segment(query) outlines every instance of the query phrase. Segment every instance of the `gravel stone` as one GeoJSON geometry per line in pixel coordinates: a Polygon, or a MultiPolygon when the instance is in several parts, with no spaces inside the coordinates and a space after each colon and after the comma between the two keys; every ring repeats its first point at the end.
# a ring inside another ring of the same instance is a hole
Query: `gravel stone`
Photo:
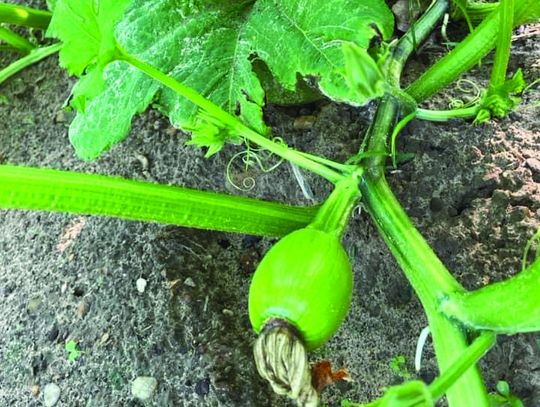
{"type": "Polygon", "coordinates": [[[153,395],[157,387],[157,381],[155,378],[146,376],[138,376],[132,383],[131,390],[131,394],[136,398],[142,401],[149,400],[153,395]]]}
{"type": "Polygon", "coordinates": [[[48,383],[50,384],[45,385],[43,389],[43,396],[44,400],[43,402],[46,407],[52,407],[56,405],[60,398],[61,390],[59,386],[53,383],[48,383]]]}

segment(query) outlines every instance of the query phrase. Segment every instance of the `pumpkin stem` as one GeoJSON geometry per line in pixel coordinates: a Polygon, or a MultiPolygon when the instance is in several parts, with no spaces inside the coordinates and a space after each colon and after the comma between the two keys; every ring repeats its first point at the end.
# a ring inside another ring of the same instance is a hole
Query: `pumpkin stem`
{"type": "Polygon", "coordinates": [[[336,236],[340,239],[347,227],[350,216],[353,209],[360,195],[357,176],[353,175],[340,181],[336,184],[334,189],[324,202],[311,223],[307,228],[313,228],[336,236]]]}
{"type": "Polygon", "coordinates": [[[268,322],[262,330],[254,345],[254,356],[257,369],[260,375],[270,383],[275,393],[287,396],[295,401],[299,407],[317,407],[319,403],[318,393],[312,384],[312,378],[311,367],[308,361],[307,351],[295,327],[282,319],[273,319],[268,322]]]}

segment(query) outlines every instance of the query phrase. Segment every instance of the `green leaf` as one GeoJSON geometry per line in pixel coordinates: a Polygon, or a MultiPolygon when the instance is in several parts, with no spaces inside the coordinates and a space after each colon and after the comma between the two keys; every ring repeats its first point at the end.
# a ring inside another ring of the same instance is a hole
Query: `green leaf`
{"type": "MultiPolygon", "coordinates": [[[[58,38],[64,43],[60,53],[60,65],[68,70],[70,74],[80,76],[86,73],[75,86],[72,91],[72,106],[84,113],[87,101],[92,99],[101,93],[105,86],[103,71],[107,63],[114,59],[116,52],[116,42],[113,31],[115,25],[122,15],[131,0],[121,0],[113,2],[77,0],[58,0],[48,3],[49,8],[53,9],[53,16],[47,31],[48,36],[58,38]]],[[[94,144],[107,137],[103,134],[93,134],[94,144]]],[[[101,118],[90,115],[86,120],[96,120],[101,123],[101,118]]],[[[108,140],[104,143],[106,148],[112,143],[108,140]]],[[[86,154],[81,154],[81,158],[92,158],[86,154]]],[[[128,130],[131,123],[127,123],[128,130]]],[[[75,127],[80,126],[76,122],[75,127]]]]}
{"type": "Polygon", "coordinates": [[[104,73],[106,80],[100,90],[96,87],[90,75],[100,75],[96,72],[91,72],[77,83],[73,91],[72,106],[79,110],[69,129],[69,137],[79,157],[89,160],[95,158],[126,137],[130,129],[133,116],[144,111],[152,101],[160,86],[155,81],[124,62],[113,62],[106,67],[104,73]]]}
{"type": "Polygon", "coordinates": [[[60,65],[67,69],[70,74],[80,76],[87,66],[95,64],[102,66],[111,60],[116,49],[113,32],[115,24],[123,14],[126,7],[131,0],[100,1],[76,0],[57,0],[54,5],[54,13],[47,31],[48,36],[60,39],[64,45],[60,53],[60,65]]]}
{"type": "Polygon", "coordinates": [[[208,149],[204,158],[208,158],[220,151],[226,141],[235,141],[239,142],[241,139],[237,136],[231,133],[229,129],[217,118],[212,116],[208,112],[201,111],[195,121],[194,127],[187,127],[186,129],[192,132],[192,139],[185,144],[201,147],[207,147],[208,149]]]}
{"type": "MultiPolygon", "coordinates": [[[[352,42],[364,48],[368,47],[370,40],[380,31],[385,39],[392,35],[393,17],[383,0],[355,1],[311,1],[309,7],[303,7],[304,2],[258,0],[252,9],[253,1],[133,0],[115,30],[118,42],[126,52],[168,74],[212,101],[228,112],[236,115],[247,125],[261,134],[268,134],[269,130],[264,124],[262,114],[264,92],[251,64],[254,57],[264,60],[279,82],[287,89],[295,90],[298,76],[316,77],[321,90],[333,99],[358,104],[365,104],[365,98],[361,98],[346,85],[343,79],[344,59],[341,47],[342,42],[352,42]]],[[[215,153],[228,141],[238,142],[233,134],[216,131],[201,122],[198,108],[192,103],[125,64],[116,62],[105,69],[103,83],[99,71],[90,69],[73,91],[73,105],[79,112],[70,129],[70,138],[79,156],[91,160],[128,135],[132,117],[152,103],[170,118],[173,125],[192,132],[192,144],[208,147],[207,156],[215,153]]]]}
{"type": "Polygon", "coordinates": [[[500,395],[508,397],[511,393],[510,394],[510,389],[509,384],[505,381],[498,381],[496,385],[497,390],[500,395]]]}
{"type": "Polygon", "coordinates": [[[489,399],[489,407],[524,407],[523,402],[517,397],[511,393],[509,385],[506,381],[498,381],[496,387],[498,393],[491,393],[488,395],[489,399]]]}
{"type": "Polygon", "coordinates": [[[345,63],[344,78],[349,88],[356,93],[357,100],[363,100],[367,101],[374,98],[381,97],[389,86],[386,82],[382,73],[378,65],[370,56],[366,50],[352,43],[345,43],[343,46],[343,51],[345,58],[345,63]]]}
{"type": "Polygon", "coordinates": [[[71,340],[65,343],[65,349],[68,353],[68,360],[73,362],[77,360],[80,356],[82,352],[78,349],[77,344],[78,343],[73,340],[71,340]]]}
{"type": "MultiPolygon", "coordinates": [[[[195,89],[230,113],[239,113],[240,118],[252,128],[262,133],[269,132],[262,120],[263,91],[251,67],[249,57],[250,51],[246,43],[239,38],[245,2],[206,2],[198,7],[187,1],[157,0],[136,0],[131,6],[116,29],[117,39],[127,52],[169,74],[185,84],[195,89]]],[[[123,63],[114,63],[105,70],[105,86],[95,94],[91,94],[88,89],[96,93],[96,88],[90,79],[88,84],[83,81],[74,91],[74,104],[79,113],[70,128],[70,138],[79,156],[90,160],[128,135],[132,116],[145,110],[153,100],[160,110],[169,117],[173,125],[185,129],[197,130],[198,126],[198,107],[168,89],[163,89],[149,77],[123,63]]],[[[210,155],[219,150],[220,145],[207,140],[207,133],[194,136],[194,145],[211,145],[210,155]]]]}
{"type": "Polygon", "coordinates": [[[391,36],[393,27],[393,15],[383,0],[312,0],[308,3],[304,0],[259,0],[255,5],[246,27],[246,37],[259,57],[265,61],[271,71],[286,89],[294,90],[299,76],[315,78],[322,93],[334,100],[362,106],[367,100],[343,83],[344,56],[341,45],[347,41],[367,50],[370,41],[379,31],[385,40],[391,36]]]}
{"type": "Polygon", "coordinates": [[[526,86],[521,69],[518,69],[512,78],[508,79],[501,85],[496,87],[492,86],[485,92],[480,103],[480,109],[475,119],[475,123],[477,124],[489,121],[494,116],[499,118],[503,118],[517,107],[521,101],[521,99],[518,95],[522,93],[526,86]]]}
{"type": "MultiPolygon", "coordinates": [[[[182,45],[172,44],[172,51],[180,54],[171,73],[174,78],[197,91],[231,114],[237,114],[244,123],[261,134],[265,134],[269,132],[262,119],[262,107],[264,103],[264,93],[250,62],[251,48],[244,38],[242,31],[244,20],[246,1],[224,2],[218,7],[206,6],[197,13],[193,13],[182,20],[187,30],[182,32],[176,25],[163,28],[170,32],[179,32],[182,45]]],[[[159,104],[175,126],[185,128],[193,126],[198,110],[193,104],[166,88],[159,99],[159,104]]],[[[168,7],[175,4],[169,0],[162,2],[168,7]]],[[[140,0],[141,4],[148,0],[140,0]]],[[[126,26],[127,31],[133,29],[126,26]]]]}

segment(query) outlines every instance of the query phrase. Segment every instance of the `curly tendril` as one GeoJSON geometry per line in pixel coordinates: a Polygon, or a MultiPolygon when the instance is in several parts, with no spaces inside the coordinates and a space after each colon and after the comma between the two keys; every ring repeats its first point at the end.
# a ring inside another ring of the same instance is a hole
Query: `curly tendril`
{"type": "MultiPolygon", "coordinates": [[[[268,173],[273,171],[282,164],[284,160],[283,158],[279,158],[277,162],[269,166],[268,163],[275,158],[274,154],[262,148],[252,148],[246,140],[246,149],[235,154],[229,161],[226,167],[226,180],[235,188],[242,191],[250,191],[255,187],[256,183],[255,179],[250,176],[244,177],[242,180],[241,185],[239,185],[233,181],[234,177],[232,171],[234,163],[239,160],[241,161],[245,174],[252,167],[256,166],[264,173],[268,173]]],[[[279,137],[275,137],[272,141],[285,145],[283,139],[279,137]]]]}

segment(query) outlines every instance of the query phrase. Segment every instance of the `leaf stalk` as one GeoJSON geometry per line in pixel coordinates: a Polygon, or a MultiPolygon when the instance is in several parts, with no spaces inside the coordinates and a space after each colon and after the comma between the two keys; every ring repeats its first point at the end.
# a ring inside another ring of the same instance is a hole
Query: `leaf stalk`
{"type": "Polygon", "coordinates": [[[3,41],[7,44],[12,47],[16,50],[25,54],[29,53],[31,51],[35,48],[35,45],[33,44],[25,38],[14,32],[10,30],[5,27],[0,26],[0,40],[3,41]]]}
{"type": "Polygon", "coordinates": [[[5,3],[0,3],[0,23],[12,24],[22,26],[41,29],[46,29],[48,26],[52,16],[51,12],[18,5],[5,3]]]}
{"type": "Polygon", "coordinates": [[[307,169],[335,184],[346,177],[342,174],[327,166],[311,159],[307,156],[279,143],[277,143],[263,136],[246,126],[241,121],[195,91],[181,83],[172,77],[163,73],[149,64],[127,53],[119,48],[119,54],[118,59],[126,62],[140,70],[170,89],[189,100],[196,105],[220,121],[232,132],[287,160],[292,162],[300,167],[307,169]]]}
{"type": "Polygon", "coordinates": [[[117,177],[105,176],[48,169],[5,165],[0,165],[0,208],[32,210],[104,216],[182,226],[266,236],[283,236],[310,223],[319,207],[297,207],[243,197],[124,179],[117,177]]]}
{"type": "Polygon", "coordinates": [[[498,12],[499,14],[500,26],[497,41],[497,47],[494,62],[492,69],[490,81],[490,87],[495,89],[503,85],[506,80],[506,73],[510,54],[512,39],[512,33],[514,13],[514,0],[501,0],[498,12]]]}
{"type": "Polygon", "coordinates": [[[0,85],[9,78],[27,67],[59,51],[62,47],[62,43],[57,43],[46,47],[36,48],[24,57],[19,59],[0,71],[0,85]]]}

